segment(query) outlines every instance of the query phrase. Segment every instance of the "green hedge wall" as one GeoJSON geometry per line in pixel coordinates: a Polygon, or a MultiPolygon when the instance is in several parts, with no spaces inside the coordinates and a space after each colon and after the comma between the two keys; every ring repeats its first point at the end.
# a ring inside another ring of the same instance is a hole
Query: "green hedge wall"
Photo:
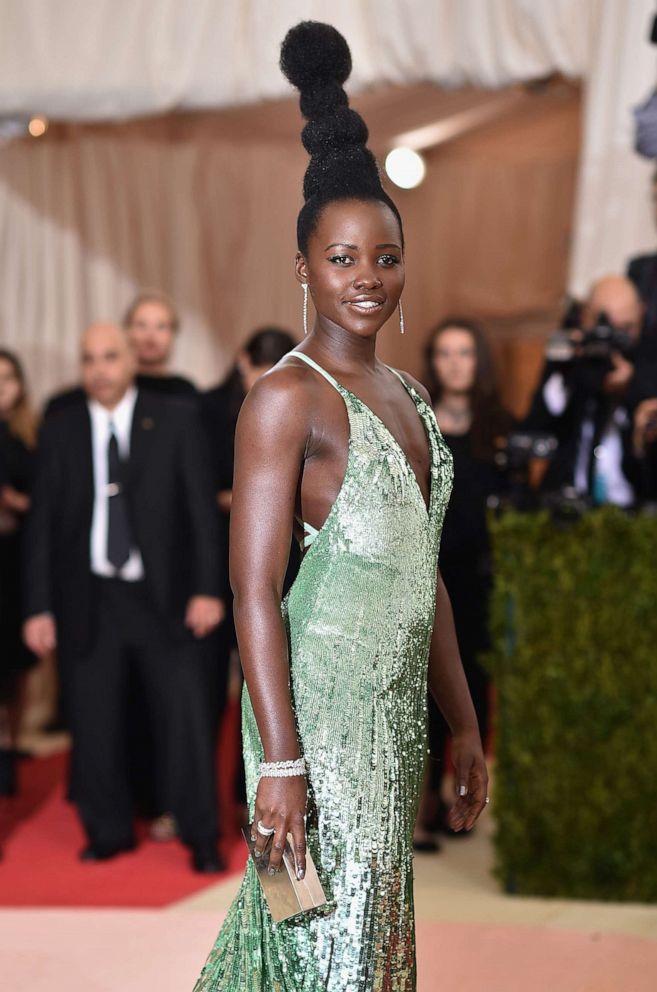
{"type": "Polygon", "coordinates": [[[497,582],[492,604],[493,652],[484,660],[498,689],[494,807],[496,822],[496,873],[509,892],[578,898],[657,901],[657,518],[645,516],[630,517],[612,508],[602,508],[561,529],[544,514],[508,513],[491,521],[497,582]]]}

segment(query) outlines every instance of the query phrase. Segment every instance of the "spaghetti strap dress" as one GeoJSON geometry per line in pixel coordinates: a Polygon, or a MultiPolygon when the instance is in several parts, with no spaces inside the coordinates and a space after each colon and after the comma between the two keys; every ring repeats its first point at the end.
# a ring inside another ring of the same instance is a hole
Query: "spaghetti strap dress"
{"type": "MultiPolygon", "coordinates": [[[[429,404],[396,372],[423,422],[432,458],[428,507],[407,456],[385,424],[369,407],[306,354],[293,352],[342,395],[350,422],[346,472],[336,500],[319,531],[306,526],[306,550],[295,581],[281,604],[289,645],[289,683],[300,748],[308,763],[307,842],[329,903],[325,906],[274,924],[251,860],[193,992],[416,992],[416,971],[412,838],[427,753],[427,687],[429,651],[435,613],[438,551],[443,520],[452,485],[452,459],[429,404]]],[[[241,699],[243,742],[249,812],[253,822],[259,763],[265,756],[245,682],[241,699]]]]}

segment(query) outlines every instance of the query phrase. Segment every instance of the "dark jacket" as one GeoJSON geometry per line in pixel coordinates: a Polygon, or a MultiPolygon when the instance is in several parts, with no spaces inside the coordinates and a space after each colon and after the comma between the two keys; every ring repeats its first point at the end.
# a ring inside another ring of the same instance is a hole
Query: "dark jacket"
{"type": "MultiPolygon", "coordinates": [[[[146,586],[153,604],[174,637],[189,637],[183,623],[186,602],[192,594],[223,596],[217,557],[221,524],[214,497],[206,440],[195,403],[163,397],[139,390],[131,430],[130,456],[125,485],[132,530],[144,563],[146,586]]],[[[86,403],[69,403],[46,418],[40,439],[31,510],[27,520],[24,545],[23,616],[52,611],[56,617],[60,650],[67,655],[84,654],[93,642],[98,581],[90,569],[90,536],[94,497],[91,422],[86,403]]]]}
{"type": "MultiPolygon", "coordinates": [[[[196,388],[192,382],[184,377],[176,375],[150,376],[141,374],[136,376],[136,384],[138,389],[156,393],[162,395],[193,398],[199,396],[196,388]]],[[[48,416],[72,405],[83,405],[86,401],[85,393],[81,386],[75,386],[52,395],[47,402],[44,411],[44,416],[48,416]]]]}
{"type": "MultiPolygon", "coordinates": [[[[522,425],[523,430],[552,433],[558,441],[558,447],[543,478],[541,488],[549,492],[573,485],[578,451],[584,420],[592,418],[594,427],[589,472],[589,482],[591,478],[593,452],[600,440],[608,423],[611,412],[608,399],[602,394],[602,380],[608,369],[575,364],[565,369],[547,361],[537,389],[532,400],[529,412],[522,425]],[[543,396],[543,389],[548,379],[555,372],[563,373],[570,396],[562,413],[555,415],[550,412],[543,396]]],[[[640,496],[642,487],[641,466],[632,451],[632,411],[626,407],[626,425],[619,429],[623,453],[621,469],[635,491],[635,495],[640,496]]]]}
{"type": "Polygon", "coordinates": [[[647,360],[657,360],[657,254],[636,256],[628,262],[627,276],[635,285],[646,309],[644,333],[642,336],[641,349],[647,360]]]}
{"type": "Polygon", "coordinates": [[[630,402],[635,406],[644,399],[657,396],[657,254],[636,257],[630,260],[627,270],[627,276],[634,283],[645,306],[645,318],[641,337],[635,359],[635,376],[630,388],[630,402]]]}

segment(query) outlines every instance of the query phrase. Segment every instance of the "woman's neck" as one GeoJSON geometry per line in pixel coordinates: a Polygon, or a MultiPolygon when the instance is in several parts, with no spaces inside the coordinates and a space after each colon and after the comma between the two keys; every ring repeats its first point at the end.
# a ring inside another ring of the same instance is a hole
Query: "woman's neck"
{"type": "Polygon", "coordinates": [[[367,369],[374,371],[377,365],[376,348],[376,335],[363,337],[348,331],[333,322],[321,320],[317,322],[311,334],[306,339],[321,358],[328,362],[334,367],[349,373],[367,369]]]}
{"type": "Polygon", "coordinates": [[[443,431],[452,434],[465,434],[470,429],[472,417],[471,401],[468,393],[453,393],[445,391],[436,405],[435,410],[439,425],[443,431]]]}

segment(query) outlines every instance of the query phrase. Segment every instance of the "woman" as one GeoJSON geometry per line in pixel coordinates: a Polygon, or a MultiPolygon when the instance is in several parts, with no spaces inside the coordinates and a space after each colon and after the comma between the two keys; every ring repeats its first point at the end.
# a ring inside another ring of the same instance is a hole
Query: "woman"
{"type": "Polygon", "coordinates": [[[20,544],[22,523],[29,506],[29,495],[36,438],[37,422],[28,399],[24,374],[18,358],[6,349],[0,349],[0,703],[4,711],[4,738],[0,752],[0,795],[10,795],[16,792],[15,769],[16,746],[22,715],[24,688],[27,671],[36,663],[36,659],[21,642],[20,583],[20,544]]]}
{"type": "MultiPolygon", "coordinates": [[[[488,608],[491,586],[490,546],[486,515],[487,499],[503,487],[503,480],[496,462],[496,455],[512,425],[512,418],[500,403],[490,352],[484,334],[476,324],[459,318],[450,318],[441,323],[432,334],[426,353],[428,379],[435,415],[454,461],[454,486],[443,530],[440,555],[440,570],[451,600],[460,652],[477,716],[482,742],[486,743],[489,726],[489,679],[477,656],[489,648],[488,608]]],[[[451,834],[441,793],[445,750],[449,729],[434,702],[430,698],[430,760],[414,840],[415,850],[436,851],[439,846],[433,835],[437,828],[451,834]]]]}
{"type": "Polygon", "coordinates": [[[252,860],[195,989],[200,992],[252,989],[286,992],[364,992],[393,985],[400,992],[416,989],[412,872],[412,836],[426,752],[426,677],[451,727],[460,793],[451,812],[453,827],[469,829],[486,804],[487,775],[473,708],[458,653],[449,603],[436,569],[440,529],[451,482],[451,457],[441,438],[425,390],[410,377],[388,368],[375,355],[377,332],[396,311],[404,282],[403,234],[398,210],[383,190],[362,119],[349,109],[342,85],[351,70],[350,50],[331,26],[305,22],[292,29],[283,45],[281,64],[289,80],[301,90],[305,148],[311,153],[297,229],[296,277],[313,300],[317,319],[302,345],[258,381],[245,400],[237,426],[230,551],[237,634],[245,677],[242,712],[247,791],[257,858],[268,849],[271,872],[279,869],[285,836],[291,833],[298,878],[304,877],[307,842],[329,905],[273,925],[252,860]],[[306,548],[297,578],[281,605],[282,585],[292,527],[306,548]]]}

